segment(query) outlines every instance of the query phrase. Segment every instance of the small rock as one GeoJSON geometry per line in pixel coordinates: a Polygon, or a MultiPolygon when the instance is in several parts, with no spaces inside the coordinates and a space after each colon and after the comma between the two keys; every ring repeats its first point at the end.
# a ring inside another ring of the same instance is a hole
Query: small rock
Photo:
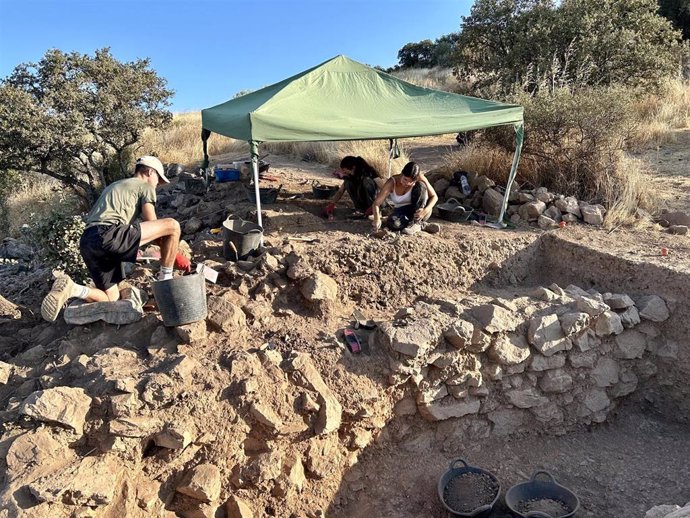
{"type": "Polygon", "coordinates": [[[13,365],[0,361],[0,385],[7,384],[13,371],[13,365]]]}
{"type": "Polygon", "coordinates": [[[687,235],[689,227],[684,225],[671,225],[673,226],[669,226],[667,230],[669,234],[680,235],[687,235]]]}
{"type": "Polygon", "coordinates": [[[220,471],[214,464],[200,464],[189,471],[186,475],[184,481],[175,489],[179,492],[199,501],[210,502],[214,501],[219,497],[221,488],[220,471]]]}
{"type": "Polygon", "coordinates": [[[236,495],[232,495],[228,501],[226,505],[226,509],[228,518],[254,518],[254,515],[248,503],[241,499],[236,495]]]}
{"type": "Polygon", "coordinates": [[[619,315],[611,311],[605,311],[596,319],[595,329],[596,335],[601,337],[613,334],[617,335],[623,332],[623,326],[619,315]]]}
{"type": "Polygon", "coordinates": [[[599,226],[599,225],[603,224],[604,219],[605,209],[599,205],[584,205],[583,203],[580,207],[583,219],[586,223],[599,226]]]}
{"type": "Polygon", "coordinates": [[[312,302],[316,301],[333,300],[337,299],[338,287],[337,283],[330,277],[320,272],[315,272],[304,280],[300,288],[300,291],[306,300],[312,302]]]}

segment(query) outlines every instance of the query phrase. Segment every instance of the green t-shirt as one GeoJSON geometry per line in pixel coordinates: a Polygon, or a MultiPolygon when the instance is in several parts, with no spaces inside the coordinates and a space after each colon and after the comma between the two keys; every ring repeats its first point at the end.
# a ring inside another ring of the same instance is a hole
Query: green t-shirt
{"type": "Polygon", "coordinates": [[[156,199],[155,187],[136,177],[116,181],[106,187],[91,210],[87,218],[86,226],[120,224],[129,225],[140,216],[144,203],[151,203],[155,205],[156,199]]]}

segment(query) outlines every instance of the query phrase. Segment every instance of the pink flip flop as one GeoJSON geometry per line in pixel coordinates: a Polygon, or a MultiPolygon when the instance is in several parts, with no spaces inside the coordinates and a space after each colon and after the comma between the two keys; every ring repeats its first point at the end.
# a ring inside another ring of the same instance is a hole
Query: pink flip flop
{"type": "Polygon", "coordinates": [[[344,335],[347,346],[351,353],[356,354],[361,353],[362,349],[361,344],[358,337],[355,332],[350,329],[344,329],[344,335]]]}

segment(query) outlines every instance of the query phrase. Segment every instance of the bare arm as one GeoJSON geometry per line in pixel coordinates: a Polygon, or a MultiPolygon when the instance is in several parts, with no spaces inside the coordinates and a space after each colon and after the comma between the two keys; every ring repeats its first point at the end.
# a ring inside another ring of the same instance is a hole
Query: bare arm
{"type": "Polygon", "coordinates": [[[155,206],[151,203],[144,203],[142,207],[142,211],[141,216],[143,221],[153,221],[157,220],[157,218],[155,210],[155,206]]]}
{"type": "Polygon", "coordinates": [[[338,202],[342,197],[346,189],[345,188],[345,182],[343,182],[338,190],[331,199],[331,201],[330,202],[334,204],[338,202]]]}
{"type": "Polygon", "coordinates": [[[374,215],[373,224],[374,230],[378,230],[381,226],[381,218],[379,206],[380,207],[392,191],[394,187],[395,181],[393,178],[390,178],[383,186],[379,191],[372,205],[373,217],[374,215]]]}

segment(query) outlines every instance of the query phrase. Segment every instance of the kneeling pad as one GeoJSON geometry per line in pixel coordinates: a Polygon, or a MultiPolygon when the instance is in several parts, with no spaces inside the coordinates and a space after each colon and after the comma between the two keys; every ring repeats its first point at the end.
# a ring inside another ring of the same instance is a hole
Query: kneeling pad
{"type": "Polygon", "coordinates": [[[143,307],[148,299],[147,295],[136,287],[129,287],[122,291],[123,298],[119,300],[110,302],[87,302],[78,299],[67,306],[64,312],[64,319],[69,324],[82,325],[102,320],[108,323],[118,325],[129,324],[139,321],[144,315],[143,307]]]}

